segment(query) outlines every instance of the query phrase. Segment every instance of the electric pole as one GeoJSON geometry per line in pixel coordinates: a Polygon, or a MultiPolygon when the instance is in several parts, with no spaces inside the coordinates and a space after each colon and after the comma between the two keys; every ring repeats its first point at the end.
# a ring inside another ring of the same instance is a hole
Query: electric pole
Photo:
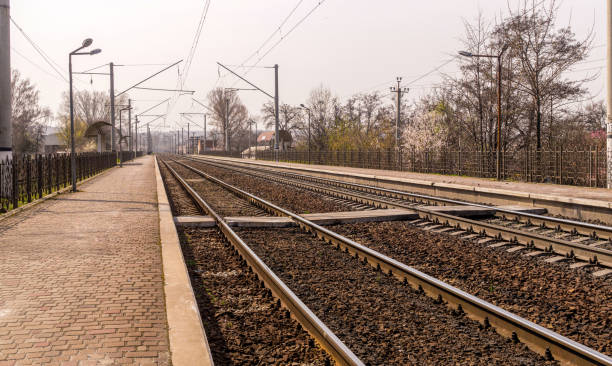
{"type": "Polygon", "coordinates": [[[147,123],[147,152],[149,155],[152,151],[151,144],[151,140],[150,127],[147,123]]]}
{"type": "Polygon", "coordinates": [[[110,71],[110,103],[111,125],[111,151],[116,152],[117,150],[115,145],[116,141],[115,133],[115,113],[114,78],[114,63],[110,62],[109,66],[110,68],[109,73],[110,71]]]}
{"type": "Polygon", "coordinates": [[[274,145],[275,153],[275,159],[278,163],[279,140],[279,101],[278,78],[278,64],[274,64],[275,78],[275,92],[274,96],[275,108],[275,147],[274,145]]]}
{"type": "Polygon", "coordinates": [[[138,141],[138,126],[139,120],[138,122],[138,117],[136,114],[135,119],[135,150],[136,154],[138,151],[138,146],[139,148],[138,141]]]}
{"type": "Polygon", "coordinates": [[[401,100],[402,94],[406,93],[410,90],[407,88],[401,88],[400,84],[401,84],[402,77],[397,77],[397,87],[391,87],[391,92],[397,93],[397,103],[396,120],[395,143],[395,147],[398,151],[400,147],[399,140],[399,128],[401,121],[401,100]]]}
{"type": "Polygon", "coordinates": [[[225,151],[227,152],[231,151],[229,149],[229,134],[228,130],[229,126],[229,97],[225,96],[226,108],[225,118],[224,135],[224,139],[225,151]]]}
{"type": "Polygon", "coordinates": [[[131,119],[131,99],[128,99],[128,129],[129,131],[128,136],[129,136],[128,143],[128,150],[130,154],[131,157],[132,153],[132,140],[133,134],[132,136],[131,119]]]}
{"type": "Polygon", "coordinates": [[[607,145],[606,163],[607,173],[607,188],[612,190],[612,0],[607,0],[607,104],[607,117],[606,121],[607,139],[606,137],[607,145]]]}
{"type": "Polygon", "coordinates": [[[190,154],[191,146],[190,129],[190,125],[188,122],[187,127],[187,134],[188,138],[187,147],[187,152],[188,156],[190,154]]]}
{"type": "Polygon", "coordinates": [[[205,113],[204,115],[204,147],[203,149],[205,153],[206,149],[207,133],[206,125],[207,123],[207,118],[205,113]]]}
{"type": "Polygon", "coordinates": [[[250,118],[248,122],[249,126],[249,135],[248,139],[249,149],[249,159],[251,156],[251,149],[252,143],[251,145],[252,129],[252,124],[255,122],[251,119],[250,118]]]}
{"type": "Polygon", "coordinates": [[[11,77],[10,54],[10,0],[0,0],[0,49],[3,50],[0,54],[0,160],[12,157],[12,145],[11,106],[11,77]]]}
{"type": "Polygon", "coordinates": [[[180,154],[184,154],[185,152],[184,132],[184,131],[183,127],[181,127],[181,145],[180,154]]]}

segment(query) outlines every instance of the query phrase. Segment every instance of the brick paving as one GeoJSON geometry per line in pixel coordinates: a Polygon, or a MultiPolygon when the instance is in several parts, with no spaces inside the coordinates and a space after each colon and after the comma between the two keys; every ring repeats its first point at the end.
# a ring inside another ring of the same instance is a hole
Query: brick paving
{"type": "Polygon", "coordinates": [[[76,366],[128,364],[137,365],[166,365],[170,364],[163,286],[154,165],[152,157],[143,157],[119,169],[112,170],[79,187],[80,192],[61,195],[24,212],[0,222],[0,365],[72,365],[76,366]]]}

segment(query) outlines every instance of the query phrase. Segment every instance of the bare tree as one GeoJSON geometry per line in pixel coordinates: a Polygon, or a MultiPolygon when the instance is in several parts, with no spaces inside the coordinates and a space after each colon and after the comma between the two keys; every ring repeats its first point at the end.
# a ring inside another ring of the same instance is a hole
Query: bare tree
{"type": "Polygon", "coordinates": [[[337,98],[333,96],[331,90],[322,85],[317,88],[312,90],[306,104],[312,110],[311,121],[311,139],[314,150],[325,150],[328,146],[328,134],[329,130],[333,125],[336,111],[338,107],[338,103],[337,98]]]}
{"type": "Polygon", "coordinates": [[[564,73],[570,70],[573,65],[587,58],[591,47],[593,37],[591,32],[583,40],[577,40],[570,27],[556,28],[558,6],[554,0],[548,5],[536,5],[535,0],[529,1],[525,0],[517,11],[510,9],[511,17],[495,29],[497,39],[510,45],[509,56],[517,60],[516,65],[520,71],[520,75],[513,86],[528,95],[532,98],[535,118],[536,149],[541,149],[542,143],[543,108],[547,100],[565,101],[569,99],[577,99],[583,97],[586,92],[583,84],[590,79],[572,80],[564,79],[564,73]]]}
{"type": "Polygon", "coordinates": [[[23,79],[19,71],[13,68],[11,78],[11,95],[12,99],[11,106],[11,115],[13,139],[13,148],[16,153],[34,153],[38,152],[44,143],[43,136],[50,114],[49,108],[44,108],[39,105],[39,92],[29,79],[23,79]]]}
{"type": "MultiPolygon", "coordinates": [[[[304,123],[303,114],[301,108],[297,106],[292,106],[283,102],[279,107],[279,129],[288,131],[292,133],[292,135],[298,131],[304,129],[304,123]]],[[[269,101],[264,103],[261,109],[261,114],[266,127],[271,129],[275,124],[275,109],[273,101],[269,101]]]]}
{"type": "Polygon", "coordinates": [[[214,112],[212,116],[213,123],[224,135],[227,131],[229,144],[225,147],[228,151],[230,150],[232,138],[239,135],[245,128],[248,117],[248,113],[247,109],[241,101],[237,93],[225,90],[221,88],[212,89],[208,94],[208,105],[212,108],[214,112]],[[226,127],[226,117],[228,122],[226,127]]]}

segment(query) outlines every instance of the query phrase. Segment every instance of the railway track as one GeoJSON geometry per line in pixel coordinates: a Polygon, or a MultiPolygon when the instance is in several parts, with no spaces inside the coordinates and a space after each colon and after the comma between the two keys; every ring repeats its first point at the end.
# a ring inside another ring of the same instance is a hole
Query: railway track
{"type": "Polygon", "coordinates": [[[572,264],[572,268],[592,266],[603,267],[592,272],[597,275],[610,275],[612,266],[612,227],[510,210],[501,208],[394,190],[288,172],[275,171],[271,169],[228,162],[221,163],[207,159],[198,157],[189,159],[223,169],[227,169],[295,187],[351,201],[372,207],[409,209],[418,212],[420,219],[412,223],[438,232],[489,241],[492,247],[512,247],[516,250],[528,249],[531,256],[546,255],[547,262],[555,262],[570,259],[580,261],[572,264]],[[446,206],[459,205],[494,210],[495,216],[477,220],[434,211],[430,206],[446,206]]]}
{"type": "Polygon", "coordinates": [[[193,167],[180,163],[186,168],[213,182],[218,184],[256,205],[275,215],[288,216],[298,223],[303,231],[312,233],[329,244],[333,247],[347,252],[362,262],[369,264],[380,271],[394,276],[404,283],[409,283],[418,292],[423,292],[435,299],[439,303],[445,303],[459,313],[467,313],[470,318],[480,321],[485,328],[492,326],[499,333],[509,337],[516,341],[520,340],[537,352],[551,358],[577,364],[612,364],[612,359],[589,348],[579,344],[486,302],[424,274],[395,260],[363,246],[338,234],[310,222],[297,215],[256,197],[235,187],[229,185],[193,167]]]}
{"type": "Polygon", "coordinates": [[[199,195],[197,191],[164,160],[165,167],[184,189],[201,211],[206,213],[214,219],[218,228],[228,242],[232,244],[235,254],[239,254],[242,267],[248,266],[255,274],[262,287],[267,287],[276,298],[280,300],[280,304],[289,310],[296,319],[304,328],[339,365],[364,365],[329,329],[325,324],[310,311],[304,304],[270,269],[247,245],[213,208],[199,195]]]}

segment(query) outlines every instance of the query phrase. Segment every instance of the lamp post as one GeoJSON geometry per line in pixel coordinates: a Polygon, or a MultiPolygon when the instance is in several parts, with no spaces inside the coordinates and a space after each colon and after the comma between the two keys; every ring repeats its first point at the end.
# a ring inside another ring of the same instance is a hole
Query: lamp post
{"type": "Polygon", "coordinates": [[[71,171],[72,191],[76,192],[77,189],[76,184],[76,166],[74,128],[74,115],[72,77],[72,55],[94,55],[99,53],[102,51],[99,49],[95,49],[91,51],[87,52],[78,52],[85,48],[90,46],[93,42],[92,38],[88,38],[83,41],[82,46],[69,53],[69,89],[70,111],[71,133],[71,171]]]}
{"type": "Polygon", "coordinates": [[[310,165],[311,159],[311,109],[307,107],[303,104],[300,104],[301,108],[306,109],[308,113],[308,162],[310,165]]]}
{"type": "Polygon", "coordinates": [[[502,177],[501,154],[501,120],[502,116],[501,109],[501,102],[502,84],[501,80],[502,66],[501,61],[503,53],[507,50],[508,46],[507,44],[502,47],[501,52],[497,55],[475,54],[465,51],[460,51],[459,54],[466,57],[476,57],[497,58],[497,113],[498,111],[496,138],[497,142],[496,157],[496,179],[501,181],[502,177]]]}

